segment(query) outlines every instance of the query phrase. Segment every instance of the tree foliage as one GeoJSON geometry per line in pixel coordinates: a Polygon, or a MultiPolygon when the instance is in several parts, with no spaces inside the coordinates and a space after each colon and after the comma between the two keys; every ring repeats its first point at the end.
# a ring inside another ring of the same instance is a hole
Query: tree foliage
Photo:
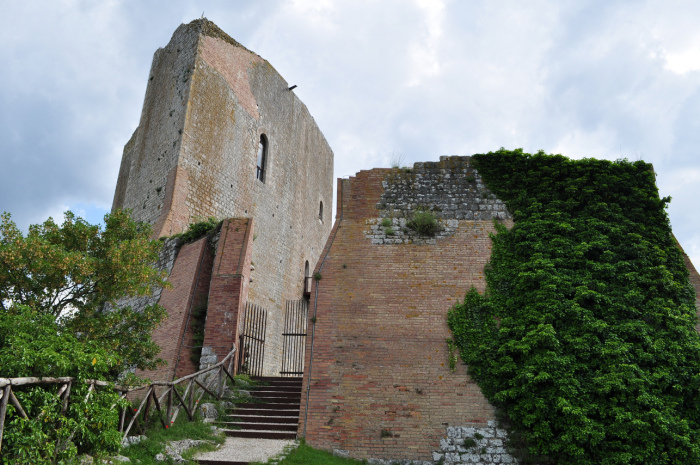
{"type": "Polygon", "coordinates": [[[9,403],[2,446],[2,464],[68,463],[80,452],[113,454],[119,449],[121,436],[118,431],[119,407],[126,407],[126,400],[120,400],[117,392],[109,388],[99,388],[88,395],[87,379],[111,380],[115,370],[123,366],[121,357],[102,345],[98,340],[79,340],[74,333],[59,326],[51,315],[37,312],[23,306],[13,306],[10,311],[4,313],[0,319],[0,377],[52,376],[68,376],[76,378],[71,387],[70,401],[66,414],[61,413],[61,400],[56,394],[58,387],[54,385],[27,386],[13,387],[13,391],[31,420],[24,420],[9,403]]]}
{"type": "Polygon", "coordinates": [[[86,378],[113,382],[129,368],[152,369],[164,362],[156,358],[159,348],[151,339],[152,330],[165,316],[164,308],[152,304],[138,311],[114,304],[121,298],[150,295],[154,288],[166,286],[164,273],[154,268],[162,243],[150,240],[150,227],[131,221],[128,211],[118,211],[105,216],[105,229],[90,224],[68,212],[60,227],[51,219],[40,225],[32,225],[25,237],[5,212],[0,223],[0,376],[5,378],[34,376],[57,377],[68,376],[76,378],[71,387],[71,402],[67,415],[62,415],[55,387],[21,387],[13,390],[31,418],[29,421],[20,417],[13,406],[9,406],[2,452],[2,463],[67,463],[79,452],[114,452],[119,448],[118,407],[124,403],[115,391],[102,387],[88,395],[86,378]]]}
{"type": "Polygon", "coordinates": [[[26,236],[16,227],[8,213],[3,214],[0,226],[0,311],[9,312],[13,307],[30,309],[35,312],[52,316],[63,330],[73,332],[80,341],[98,341],[122,359],[123,364],[140,368],[154,368],[158,348],[150,339],[151,330],[164,318],[164,310],[156,305],[148,306],[137,313],[129,307],[105,309],[120,298],[149,295],[155,287],[165,286],[164,272],[154,268],[162,243],[149,240],[150,228],[131,219],[128,211],[117,211],[106,216],[104,229],[76,217],[70,212],[66,212],[63,224],[59,226],[50,218],[42,224],[30,226],[26,236]]]}
{"type": "Polygon", "coordinates": [[[489,265],[486,270],[487,291],[484,297],[472,288],[464,302],[450,310],[448,321],[463,360],[484,393],[506,420],[524,463],[591,464],[700,464],[700,339],[695,329],[696,318],[695,298],[681,254],[672,235],[665,208],[670,199],[659,199],[652,167],[644,162],[585,160],[572,161],[564,157],[502,150],[472,157],[483,179],[514,213],[515,225],[509,230],[498,224],[489,265]]]}

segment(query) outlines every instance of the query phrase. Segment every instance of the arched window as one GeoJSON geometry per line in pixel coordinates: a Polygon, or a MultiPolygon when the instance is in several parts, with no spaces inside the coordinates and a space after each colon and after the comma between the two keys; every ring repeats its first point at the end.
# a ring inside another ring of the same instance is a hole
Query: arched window
{"type": "Polygon", "coordinates": [[[268,145],[267,137],[263,134],[261,134],[260,137],[257,158],[257,165],[256,178],[262,182],[266,181],[265,180],[265,173],[267,157],[268,145]]]}
{"type": "Polygon", "coordinates": [[[321,200],[319,208],[319,220],[322,221],[323,221],[323,203],[321,200]]]}

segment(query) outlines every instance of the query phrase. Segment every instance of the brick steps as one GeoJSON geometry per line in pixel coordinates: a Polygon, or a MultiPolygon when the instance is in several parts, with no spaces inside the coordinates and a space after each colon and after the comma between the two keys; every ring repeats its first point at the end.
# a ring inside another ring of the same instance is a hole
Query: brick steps
{"type": "Polygon", "coordinates": [[[254,379],[262,385],[255,388],[250,395],[259,402],[251,402],[238,404],[227,413],[226,418],[234,421],[221,421],[220,426],[237,429],[224,429],[227,436],[236,437],[275,439],[295,439],[299,420],[299,412],[301,396],[301,378],[287,378],[261,377],[254,379]]]}
{"type": "Polygon", "coordinates": [[[201,465],[249,465],[249,462],[245,461],[241,461],[219,460],[212,460],[200,459],[196,462],[201,465]]]}
{"type": "MultiPolygon", "coordinates": [[[[265,439],[280,439],[291,440],[295,439],[298,427],[302,384],[301,378],[280,378],[265,377],[254,379],[262,385],[255,388],[251,392],[251,397],[258,401],[238,404],[227,412],[222,421],[218,422],[218,426],[223,429],[225,434],[230,437],[265,439]]],[[[199,460],[198,463],[204,465],[240,465],[246,462],[199,460]]]]}
{"type": "Polygon", "coordinates": [[[298,411],[296,414],[284,416],[278,414],[273,416],[271,415],[251,415],[235,414],[227,415],[228,419],[225,419],[222,423],[232,424],[233,425],[244,422],[257,423],[275,423],[298,424],[298,411]]]}
{"type": "Polygon", "coordinates": [[[296,438],[296,430],[292,432],[282,431],[256,430],[229,430],[225,429],[224,432],[226,436],[244,438],[267,439],[277,439],[292,440],[296,438]]]}

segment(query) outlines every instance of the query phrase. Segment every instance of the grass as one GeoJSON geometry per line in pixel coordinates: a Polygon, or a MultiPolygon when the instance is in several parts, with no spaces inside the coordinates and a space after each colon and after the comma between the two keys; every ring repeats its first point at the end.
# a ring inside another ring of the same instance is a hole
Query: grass
{"type": "MultiPolygon", "coordinates": [[[[122,449],[120,453],[130,459],[132,464],[143,465],[162,465],[172,463],[172,460],[163,462],[156,461],[155,456],[159,453],[164,453],[166,442],[185,439],[206,440],[211,441],[216,444],[224,443],[224,438],[213,433],[210,423],[199,421],[188,422],[184,412],[180,412],[175,424],[170,429],[163,429],[159,427],[151,427],[146,432],[147,438],[139,443],[122,449]]],[[[198,447],[192,448],[182,454],[183,458],[190,459],[195,453],[213,450],[217,447],[213,444],[207,444],[198,447]]],[[[194,460],[187,460],[186,464],[196,464],[194,460]]]]}
{"type": "MultiPolygon", "coordinates": [[[[216,450],[216,444],[222,444],[226,438],[216,435],[211,428],[213,423],[205,423],[200,419],[192,422],[188,421],[186,413],[181,410],[175,423],[169,429],[162,429],[156,412],[152,412],[145,434],[147,438],[139,443],[122,449],[120,454],[129,458],[132,464],[145,465],[166,465],[174,463],[169,459],[164,462],[156,461],[154,457],[159,453],[164,453],[166,442],[188,439],[212,441],[214,444],[207,444],[189,449],[182,454],[183,458],[187,459],[187,464],[197,464],[192,458],[196,453],[216,450]]],[[[239,393],[241,389],[248,390],[254,388],[257,384],[245,375],[236,375],[236,386],[232,386],[227,380],[228,388],[233,391],[234,397],[226,400],[236,403],[258,400],[239,393]]],[[[225,412],[223,406],[218,402],[205,396],[203,402],[213,402],[220,413],[225,412]]],[[[229,426],[230,430],[237,428],[229,426]]]]}
{"type": "MultiPolygon", "coordinates": [[[[266,463],[271,464],[275,463],[278,465],[351,465],[366,464],[367,462],[333,456],[331,453],[313,448],[305,444],[303,439],[298,447],[290,451],[285,458],[278,462],[271,460],[266,463]]],[[[255,465],[263,465],[260,462],[255,465]]]]}

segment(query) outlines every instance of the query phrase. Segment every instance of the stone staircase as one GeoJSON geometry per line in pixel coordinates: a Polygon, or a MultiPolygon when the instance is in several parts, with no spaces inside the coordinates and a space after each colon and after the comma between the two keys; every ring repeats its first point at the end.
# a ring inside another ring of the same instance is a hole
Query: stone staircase
{"type": "Polygon", "coordinates": [[[302,383],[302,379],[298,377],[261,377],[254,380],[260,384],[250,393],[256,402],[238,404],[227,413],[223,420],[219,422],[219,427],[223,428],[227,436],[243,438],[276,439],[296,439],[296,434],[299,422],[299,417],[302,383]]]}

